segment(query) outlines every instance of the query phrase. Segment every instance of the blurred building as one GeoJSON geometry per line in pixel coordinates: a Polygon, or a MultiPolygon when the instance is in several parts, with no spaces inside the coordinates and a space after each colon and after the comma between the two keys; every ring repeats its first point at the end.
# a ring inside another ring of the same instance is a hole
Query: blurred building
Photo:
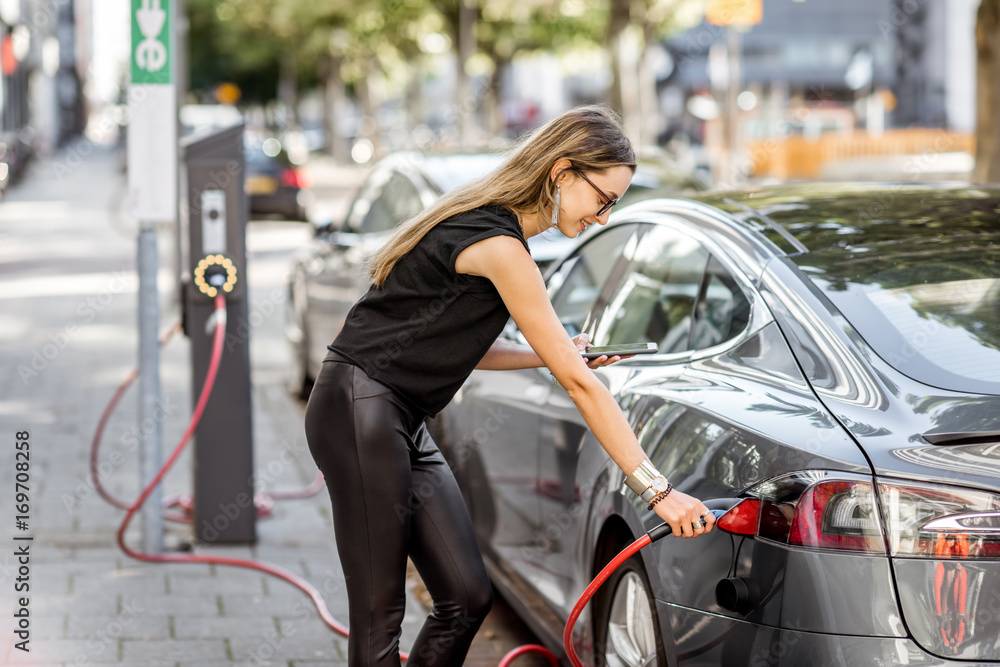
{"type": "Polygon", "coordinates": [[[660,142],[678,139],[706,147],[709,158],[723,179],[744,175],[777,178],[813,178],[829,174],[829,164],[851,158],[968,151],[974,129],[976,67],[974,33],[977,0],[762,0],[762,21],[748,28],[724,27],[706,22],[673,36],[665,45],[672,63],[669,74],[658,82],[664,124],[660,142]],[[729,94],[731,80],[736,81],[733,95],[729,94]]]}
{"type": "MultiPolygon", "coordinates": [[[[848,121],[862,127],[874,122],[877,127],[938,127],[970,132],[974,121],[975,54],[973,32],[978,0],[799,0],[764,0],[762,22],[739,34],[743,88],[753,94],[741,108],[756,109],[765,127],[749,127],[751,134],[772,134],[766,126],[785,121],[779,112],[797,103],[848,111],[847,115],[830,112],[814,130],[833,129],[848,121]]],[[[678,111],[678,102],[725,85],[715,79],[726,76],[724,57],[728,29],[705,23],[674,36],[666,44],[675,66],[661,88],[668,107],[678,111]]]]}
{"type": "Polygon", "coordinates": [[[11,181],[34,151],[48,153],[82,130],[84,119],[81,84],[87,58],[80,57],[78,36],[88,27],[89,0],[0,0],[0,71],[2,78],[0,89],[0,158],[11,181]]]}

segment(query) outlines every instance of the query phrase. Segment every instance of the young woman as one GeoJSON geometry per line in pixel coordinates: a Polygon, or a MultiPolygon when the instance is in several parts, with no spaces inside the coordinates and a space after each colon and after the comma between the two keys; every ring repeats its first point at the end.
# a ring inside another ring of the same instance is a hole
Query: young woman
{"type": "Polygon", "coordinates": [[[610,209],[629,186],[636,164],[634,152],[616,117],[604,107],[581,107],[567,112],[535,131],[491,175],[441,197],[432,207],[404,224],[370,262],[371,288],[352,308],[326,356],[307,405],[305,424],[308,446],[329,487],[338,552],[345,572],[349,603],[349,665],[398,667],[407,557],[412,559],[433,599],[433,607],[410,653],[409,665],[462,665],[471,641],[492,604],[492,591],[463,498],[449,468],[424,426],[424,417],[436,414],[449,402],[473,369],[503,370],[546,366],[574,401],[594,435],[625,474],[628,485],[650,503],[677,536],[692,537],[711,531],[715,518],[700,501],[673,489],[649,462],[612,395],[590,370],[620,360],[604,356],[587,363],[579,353],[589,345],[585,334],[571,339],[552,310],[541,274],[529,254],[526,239],[553,226],[572,238],[594,224],[606,224],[610,209]],[[508,318],[512,317],[530,346],[497,340],[508,318]],[[415,502],[414,489],[435,489],[415,502]]]}

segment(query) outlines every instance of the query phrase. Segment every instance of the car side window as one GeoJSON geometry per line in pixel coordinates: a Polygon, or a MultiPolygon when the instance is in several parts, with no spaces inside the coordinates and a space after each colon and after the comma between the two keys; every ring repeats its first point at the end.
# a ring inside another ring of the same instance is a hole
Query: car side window
{"type": "Polygon", "coordinates": [[[702,349],[720,344],[734,337],[745,329],[749,319],[750,303],[735,279],[714,255],[708,263],[702,288],[697,302],[695,319],[691,337],[691,349],[702,349]]]}
{"type": "Polygon", "coordinates": [[[554,310],[570,335],[574,336],[584,331],[589,316],[601,293],[602,288],[620,259],[627,244],[637,234],[637,225],[624,225],[609,229],[592,238],[567,259],[549,279],[548,289],[554,310]]]}
{"type": "Polygon", "coordinates": [[[695,239],[668,227],[656,226],[647,233],[635,250],[627,269],[598,324],[593,341],[595,345],[605,345],[651,341],[657,343],[661,354],[682,352],[691,349],[689,343],[695,312],[695,306],[710,253],[695,239]]]}
{"type": "Polygon", "coordinates": [[[407,177],[399,172],[394,172],[382,189],[380,195],[373,200],[369,210],[365,216],[361,225],[361,233],[377,233],[391,230],[398,224],[420,212],[423,208],[419,190],[407,177]]]}
{"type": "Polygon", "coordinates": [[[377,168],[366,181],[352,204],[346,219],[344,230],[351,233],[361,233],[364,223],[375,203],[381,195],[383,190],[391,176],[391,172],[383,168],[377,168]]]}

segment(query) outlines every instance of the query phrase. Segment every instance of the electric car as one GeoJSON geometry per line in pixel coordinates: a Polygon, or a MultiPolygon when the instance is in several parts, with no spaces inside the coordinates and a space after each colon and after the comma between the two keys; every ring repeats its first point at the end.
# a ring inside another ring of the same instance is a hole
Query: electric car
{"type": "MultiPolygon", "coordinates": [[[[546,282],[554,309],[570,334],[588,332],[594,345],[653,341],[660,347],[656,355],[640,355],[594,371],[618,401],[650,459],[677,488],[700,499],[743,499],[722,521],[729,527],[695,539],[666,538],[642,550],[606,582],[576,627],[575,646],[588,665],[954,665],[1000,663],[1000,188],[925,184],[802,184],[676,199],[646,200],[622,210],[551,269],[546,282]]],[[[428,422],[462,487],[494,585],[552,650],[559,651],[564,623],[585,586],[621,549],[661,522],[624,484],[624,476],[595,440],[568,394],[542,369],[473,372],[450,405],[428,422]]],[[[503,336],[525,342],[512,323],[503,336]]]]}
{"type": "MultiPolygon", "coordinates": [[[[288,280],[288,295],[286,311],[286,334],[294,348],[295,367],[293,386],[300,396],[307,397],[326,351],[326,345],[334,338],[350,308],[369,286],[363,267],[365,258],[386,242],[396,225],[417,214],[445,192],[487,174],[500,164],[505,155],[488,153],[421,154],[412,152],[398,152],[387,156],[376,165],[357,193],[344,220],[338,226],[331,221],[316,222],[313,241],[295,256],[288,280]]],[[[655,194],[705,190],[706,184],[694,173],[688,174],[677,169],[666,156],[644,154],[621,205],[655,194]]],[[[575,242],[554,229],[528,239],[533,258],[543,271],[556,259],[569,252],[575,242]]]]}

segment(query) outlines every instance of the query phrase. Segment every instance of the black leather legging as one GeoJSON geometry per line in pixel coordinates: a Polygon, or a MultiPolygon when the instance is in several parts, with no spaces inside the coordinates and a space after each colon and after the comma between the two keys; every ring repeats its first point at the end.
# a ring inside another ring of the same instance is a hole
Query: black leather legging
{"type": "Polygon", "coordinates": [[[472,640],[493,603],[493,592],[476,542],[469,514],[449,466],[426,430],[421,413],[408,406],[394,391],[370,378],[364,371],[333,352],[324,359],[305,412],[305,431],[310,452],[325,478],[331,501],[336,542],[345,577],[349,604],[349,666],[354,667],[381,666],[399,667],[401,623],[404,615],[407,556],[412,560],[433,600],[433,606],[410,652],[409,667],[462,665],[472,640]]]}

